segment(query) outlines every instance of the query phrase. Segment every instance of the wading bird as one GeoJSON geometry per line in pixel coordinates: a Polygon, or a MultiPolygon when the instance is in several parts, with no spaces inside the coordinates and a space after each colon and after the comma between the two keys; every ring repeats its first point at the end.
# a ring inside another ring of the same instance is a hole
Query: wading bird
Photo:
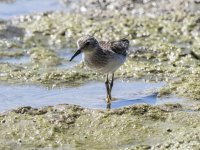
{"type": "Polygon", "coordinates": [[[129,45],[129,41],[126,39],[121,39],[117,41],[102,41],[98,42],[93,36],[88,35],[80,38],[77,42],[78,49],[75,54],[71,57],[70,61],[72,61],[75,57],[81,53],[83,53],[83,59],[86,65],[97,72],[105,73],[106,75],[106,80],[105,82],[107,94],[106,99],[107,105],[107,109],[110,109],[111,103],[111,93],[114,81],[114,74],[117,69],[125,62],[129,45]],[[112,76],[111,83],[109,80],[109,74],[113,75],[112,76]]]}

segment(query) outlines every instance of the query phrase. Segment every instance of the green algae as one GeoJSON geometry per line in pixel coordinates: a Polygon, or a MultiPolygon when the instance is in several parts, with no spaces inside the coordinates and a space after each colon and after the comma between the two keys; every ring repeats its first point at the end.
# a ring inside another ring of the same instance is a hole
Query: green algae
{"type": "MultiPolygon", "coordinates": [[[[200,70],[200,47],[199,43],[200,39],[199,28],[199,14],[185,11],[174,11],[154,17],[148,16],[141,16],[123,15],[114,11],[112,16],[106,17],[89,17],[85,14],[71,13],[53,13],[33,14],[17,18],[10,21],[12,29],[3,23],[0,35],[0,58],[12,57],[22,57],[27,54],[30,59],[30,63],[22,64],[0,63],[0,82],[31,84],[38,84],[52,88],[56,86],[70,86],[87,82],[90,80],[103,80],[103,75],[95,73],[85,67],[83,63],[70,68],[59,68],[64,61],[58,54],[61,48],[72,48],[72,52],[76,47],[76,40],[81,36],[85,34],[91,34],[99,39],[106,40],[116,40],[124,37],[130,39],[130,48],[129,57],[126,62],[116,73],[116,78],[137,79],[144,79],[148,81],[163,81],[167,82],[166,86],[159,90],[159,95],[162,96],[173,94],[192,100],[200,100],[200,86],[199,82],[200,70]],[[19,30],[19,32],[13,32],[13,29],[19,30]]],[[[0,115],[0,134],[2,138],[0,140],[0,149],[7,149],[52,148],[56,147],[72,149],[184,149],[198,149],[200,145],[199,128],[199,115],[200,105],[191,106],[186,109],[179,104],[169,104],[154,107],[146,105],[133,106],[109,111],[84,109],[78,106],[65,105],[61,105],[36,109],[29,107],[23,107],[0,115]]]]}
{"type": "Polygon", "coordinates": [[[60,86],[70,86],[83,83],[84,81],[93,79],[97,78],[97,75],[96,74],[92,74],[89,72],[81,72],[77,69],[69,70],[49,69],[42,68],[38,66],[32,66],[35,68],[29,68],[29,66],[22,67],[22,66],[6,64],[4,63],[5,64],[0,64],[1,72],[1,81],[5,82],[14,83],[21,83],[28,84],[26,83],[33,84],[38,84],[49,87],[60,86]]]}
{"type": "Polygon", "coordinates": [[[183,97],[195,100],[200,100],[200,97],[199,92],[200,94],[199,81],[200,81],[199,78],[200,77],[199,74],[196,73],[195,75],[191,74],[181,78],[173,82],[169,83],[166,87],[162,88],[161,88],[159,92],[160,96],[168,94],[175,94],[180,96],[183,97]]]}
{"type": "Polygon", "coordinates": [[[18,57],[18,58],[22,56],[24,56],[24,51],[20,49],[11,49],[7,50],[0,50],[0,58],[7,58],[18,57]]]}
{"type": "MultiPolygon", "coordinates": [[[[19,19],[11,20],[12,26],[21,29],[26,29],[26,33],[24,37],[21,37],[21,46],[19,42],[7,39],[0,40],[2,44],[0,53],[2,57],[15,57],[24,55],[24,50],[25,48],[32,63],[28,64],[19,65],[5,64],[1,64],[1,69],[3,73],[0,79],[2,81],[30,83],[39,83],[43,85],[53,86],[73,82],[80,83],[89,80],[95,79],[102,80],[102,75],[98,76],[91,71],[87,71],[84,66],[80,65],[73,67],[72,70],[59,68],[59,65],[63,63],[63,58],[60,58],[58,54],[60,48],[69,47],[75,49],[76,45],[76,41],[82,34],[91,34],[99,39],[106,40],[113,40],[125,37],[130,40],[130,52],[129,57],[125,64],[116,73],[116,77],[136,79],[143,79],[151,81],[166,81],[170,84],[177,78],[183,77],[183,78],[189,74],[199,76],[199,68],[200,62],[199,58],[200,54],[199,49],[199,42],[200,36],[198,31],[199,23],[199,18],[198,14],[187,12],[183,12],[175,11],[175,12],[158,16],[155,19],[147,16],[127,16],[116,13],[112,16],[104,19],[100,18],[93,19],[85,15],[74,13],[46,13],[23,16],[19,19]],[[11,50],[12,47],[22,48],[17,51],[11,50]],[[18,68],[17,71],[13,71],[13,68],[18,68]]],[[[190,84],[187,89],[189,91],[194,88],[189,88],[194,84],[190,84]]],[[[200,88],[197,84],[194,89],[200,89],[200,88]]],[[[179,94],[179,89],[175,94],[179,94]]],[[[166,94],[171,92],[162,92],[166,94]]],[[[197,95],[195,99],[199,96],[197,95]]]]}
{"type": "Polygon", "coordinates": [[[61,64],[61,60],[53,51],[45,49],[42,47],[38,47],[36,48],[32,48],[29,52],[31,60],[32,63],[37,65],[46,67],[51,66],[56,66],[60,64],[61,64]]]}
{"type": "MultiPolygon", "coordinates": [[[[109,17],[89,17],[85,14],[69,13],[70,14],[58,13],[51,13],[35,14],[19,17],[21,18],[11,20],[11,28],[7,26],[3,22],[3,28],[0,29],[0,57],[22,57],[27,54],[31,61],[26,64],[20,64],[0,63],[0,81],[14,83],[37,84],[50,87],[74,85],[83,83],[89,80],[102,80],[103,75],[99,75],[85,68],[83,64],[77,65],[70,69],[58,67],[64,62],[57,53],[60,48],[76,48],[76,41],[82,34],[92,34],[99,39],[108,40],[115,40],[126,36],[130,41],[130,52],[129,57],[126,62],[116,73],[116,77],[131,79],[144,79],[148,81],[166,81],[167,85],[159,91],[159,95],[162,96],[173,94],[189,99],[200,100],[200,89],[199,80],[200,72],[199,65],[200,47],[199,43],[200,39],[199,28],[199,14],[186,11],[181,11],[177,10],[154,17],[126,15],[113,11],[109,17]],[[12,32],[14,28],[18,32],[12,32]],[[20,34],[25,30],[26,34],[20,34]]],[[[199,149],[200,145],[199,128],[199,105],[193,105],[186,109],[179,104],[170,104],[153,107],[147,105],[131,106],[126,108],[116,109],[109,111],[84,109],[78,106],[62,105],[37,109],[29,107],[23,107],[0,115],[0,133],[2,138],[0,140],[0,149],[33,149],[46,148],[52,149],[57,146],[64,149],[199,149]]]]}
{"type": "Polygon", "coordinates": [[[64,147],[68,144],[71,148],[82,149],[123,149],[127,148],[132,149],[136,149],[139,147],[146,147],[158,149],[162,149],[167,146],[173,148],[177,146],[181,148],[189,147],[190,148],[199,146],[198,140],[199,134],[199,128],[198,124],[199,120],[199,112],[189,113],[182,111],[178,111],[174,109],[170,109],[170,111],[166,111],[168,107],[172,108],[171,106],[159,107],[153,107],[146,105],[131,106],[119,109],[115,109],[111,111],[95,110],[84,109],[78,106],[70,105],[55,105],[57,106],[37,109],[29,107],[24,107],[8,112],[0,117],[1,124],[0,125],[1,137],[7,137],[5,142],[5,138],[1,138],[0,143],[2,143],[1,147],[12,148],[13,144],[22,148],[32,147],[36,148],[55,147],[64,147]],[[192,138],[197,143],[189,143],[192,138]],[[181,118],[184,114],[185,118],[181,118]],[[9,129],[4,127],[9,126],[9,129]],[[189,136],[191,135],[197,135],[195,136],[189,136]],[[190,135],[185,136],[186,134],[190,135]]]}

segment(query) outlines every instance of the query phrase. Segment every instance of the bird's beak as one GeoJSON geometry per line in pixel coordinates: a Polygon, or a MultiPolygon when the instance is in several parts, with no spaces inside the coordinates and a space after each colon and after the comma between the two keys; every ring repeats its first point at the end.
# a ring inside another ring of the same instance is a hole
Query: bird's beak
{"type": "Polygon", "coordinates": [[[81,49],[78,49],[74,55],[73,55],[69,61],[72,61],[75,57],[81,53],[81,49]]]}

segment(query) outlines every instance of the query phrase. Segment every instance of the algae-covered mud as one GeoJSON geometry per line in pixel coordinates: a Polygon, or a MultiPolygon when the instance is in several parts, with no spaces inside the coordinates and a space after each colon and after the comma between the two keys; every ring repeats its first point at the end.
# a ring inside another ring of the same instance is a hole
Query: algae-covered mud
{"type": "Polygon", "coordinates": [[[70,105],[57,105],[53,107],[47,107],[40,109],[36,109],[29,107],[22,107],[1,115],[0,120],[1,149],[7,149],[20,148],[18,149],[47,148],[52,149],[58,147],[61,149],[138,149],[199,149],[200,144],[199,142],[200,128],[199,124],[200,118],[200,114],[198,109],[190,112],[182,111],[181,105],[177,105],[166,105],[154,107],[147,105],[132,106],[124,108],[108,111],[85,109],[78,106],[70,105]]]}
{"type": "MultiPolygon", "coordinates": [[[[126,37],[130,40],[129,56],[126,62],[116,73],[116,78],[120,80],[140,81],[164,83],[162,87],[150,94],[156,97],[166,98],[172,95],[175,97],[187,100],[183,103],[179,101],[168,104],[159,103],[159,106],[145,105],[130,106],[111,110],[112,111],[88,109],[72,105],[59,105],[41,108],[24,107],[6,112],[1,114],[0,119],[1,149],[25,148],[35,149],[39,148],[82,149],[200,149],[199,131],[200,105],[200,2],[197,0],[179,0],[175,1],[155,0],[131,1],[123,0],[119,2],[113,0],[101,1],[90,0],[86,2],[82,0],[77,1],[61,0],[62,5],[62,9],[66,8],[67,12],[41,12],[21,15],[17,15],[13,18],[6,18],[6,20],[0,20],[0,81],[2,85],[27,86],[33,86],[51,89],[60,89],[81,87],[91,81],[97,81],[103,83],[104,75],[95,73],[87,68],[81,60],[81,57],[77,58],[72,62],[68,61],[71,56],[76,49],[76,42],[79,37],[85,34],[89,34],[93,35],[100,40],[115,40],[126,37]]],[[[117,97],[125,97],[128,95],[124,94],[117,97]]],[[[20,1],[8,1],[14,3],[20,1]]],[[[134,95],[134,88],[132,92],[134,95]]],[[[134,103],[127,103],[131,105],[134,103]]]]}

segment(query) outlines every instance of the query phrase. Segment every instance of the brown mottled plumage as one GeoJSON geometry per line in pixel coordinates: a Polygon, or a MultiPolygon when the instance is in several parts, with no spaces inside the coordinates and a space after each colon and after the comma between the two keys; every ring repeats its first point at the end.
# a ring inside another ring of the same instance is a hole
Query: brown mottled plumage
{"type": "Polygon", "coordinates": [[[129,45],[129,41],[126,39],[121,39],[117,41],[102,41],[98,42],[95,38],[89,35],[80,38],[77,42],[78,49],[76,53],[74,54],[70,60],[71,61],[75,57],[82,52],[83,52],[83,58],[85,63],[88,67],[97,71],[97,72],[106,73],[107,75],[105,85],[106,83],[107,95],[107,99],[106,97],[107,104],[107,108],[110,109],[111,94],[112,86],[113,88],[114,77],[114,73],[124,62],[125,61],[129,45]],[[111,82],[109,82],[108,77],[109,72],[110,73],[112,74],[112,78],[111,82]]]}
{"type": "Polygon", "coordinates": [[[129,41],[126,39],[121,39],[118,41],[100,41],[99,43],[100,47],[104,50],[109,50],[113,51],[118,54],[122,54],[122,55],[126,56],[129,45],[129,41]]]}

